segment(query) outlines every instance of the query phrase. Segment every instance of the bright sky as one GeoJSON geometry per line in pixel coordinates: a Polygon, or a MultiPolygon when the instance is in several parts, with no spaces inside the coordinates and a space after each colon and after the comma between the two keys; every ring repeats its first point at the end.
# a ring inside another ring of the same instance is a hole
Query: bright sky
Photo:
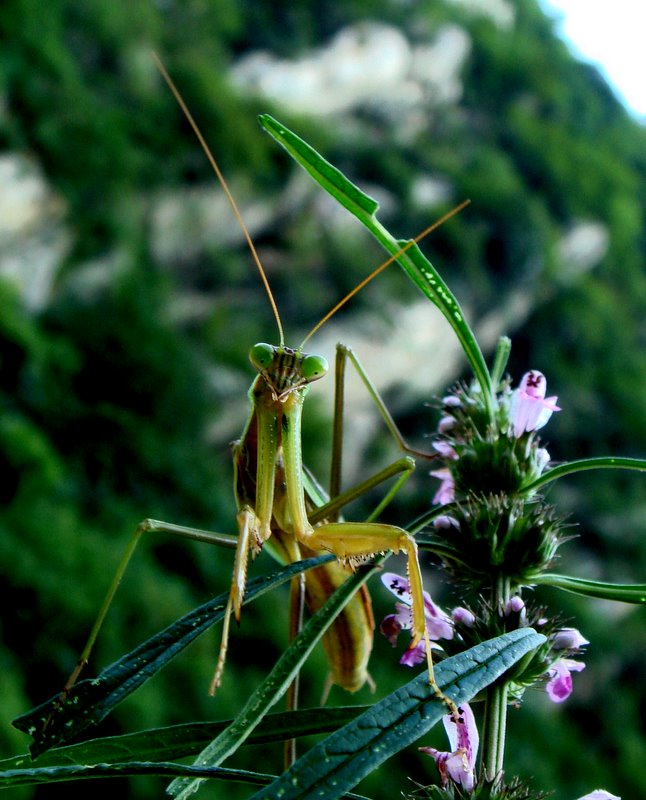
{"type": "Polygon", "coordinates": [[[540,0],[542,6],[553,18],[563,14],[562,23],[557,28],[578,58],[595,63],[601,70],[619,98],[623,100],[636,117],[646,122],[646,48],[644,40],[644,14],[646,7],[640,0],[614,0],[610,2],[591,0],[540,0]]]}

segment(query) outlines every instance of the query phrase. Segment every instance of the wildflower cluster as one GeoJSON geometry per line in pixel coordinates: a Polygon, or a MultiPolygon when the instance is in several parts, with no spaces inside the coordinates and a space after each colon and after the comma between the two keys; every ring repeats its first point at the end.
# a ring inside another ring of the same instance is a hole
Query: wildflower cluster
{"type": "MultiPolygon", "coordinates": [[[[550,458],[537,433],[559,409],[556,397],[546,397],[546,380],[542,372],[526,372],[515,391],[505,382],[496,395],[493,417],[487,412],[479,386],[461,387],[442,399],[442,414],[433,444],[443,463],[430,474],[441,482],[432,499],[437,511],[432,519],[432,533],[425,541],[438,558],[450,579],[461,588],[463,604],[446,613],[425,593],[424,599],[427,633],[434,647],[451,656],[499,634],[530,625],[546,635],[546,643],[507,677],[507,701],[519,702],[528,687],[540,683],[555,704],[567,700],[573,689],[572,673],[581,671],[585,665],[574,657],[589,643],[579,632],[541,609],[528,606],[522,594],[550,567],[565,537],[565,522],[531,485],[550,467],[550,458]]],[[[446,753],[430,747],[419,748],[435,760],[443,787],[457,793],[453,796],[478,796],[478,787],[491,789],[501,775],[475,775],[479,738],[473,711],[465,703],[459,721],[447,716],[444,721],[451,749],[446,753]]],[[[411,599],[407,578],[388,572],[381,577],[384,584],[397,598],[395,613],[384,617],[380,630],[394,647],[401,631],[411,628],[411,599]]],[[[399,662],[410,667],[424,660],[424,649],[419,646],[405,651],[399,662]]],[[[580,800],[614,797],[601,789],[580,800]]],[[[497,783],[498,792],[486,796],[508,796],[497,783]]]]}
{"type": "Polygon", "coordinates": [[[535,575],[545,570],[552,561],[562,538],[563,524],[552,508],[532,493],[524,491],[549,466],[550,456],[537,437],[536,432],[558,408],[554,397],[545,400],[545,377],[539,372],[529,372],[524,376],[519,388],[512,392],[506,384],[498,395],[494,423],[487,417],[479,390],[461,388],[442,400],[442,415],[434,444],[444,461],[444,466],[430,473],[441,482],[432,501],[445,509],[434,519],[436,552],[442,557],[444,567],[454,579],[476,591],[482,591],[504,579],[516,588],[531,584],[535,575]]]}

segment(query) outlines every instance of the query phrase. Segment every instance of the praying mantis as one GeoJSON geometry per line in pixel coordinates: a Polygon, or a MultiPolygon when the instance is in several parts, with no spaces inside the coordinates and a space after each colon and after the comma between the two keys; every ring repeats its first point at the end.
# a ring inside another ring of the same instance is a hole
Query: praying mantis
{"type": "MultiPolygon", "coordinates": [[[[347,577],[347,569],[382,552],[403,552],[407,559],[412,604],[411,649],[424,642],[430,688],[456,719],[459,713],[453,702],[442,693],[434,678],[430,641],[426,629],[422,578],[415,539],[401,527],[373,521],[414,468],[414,460],[408,455],[349,492],[340,493],[340,446],[343,437],[341,412],[336,413],[334,428],[334,466],[329,502],[302,464],[301,422],[304,403],[311,383],[323,378],[329,370],[324,357],[304,351],[304,346],[319,328],[348,300],[398,257],[391,256],[327,313],[295,349],[286,345],[280,317],[266,276],[249,233],[222,174],[199,129],[162,63],[155,57],[156,63],[193,129],[220,182],[244,234],[274,314],[279,332],[279,345],[260,343],[253,345],[248,356],[257,373],[248,393],[252,411],[240,439],[234,444],[233,455],[238,534],[234,541],[230,536],[147,519],[139,525],[123,557],[77,665],[63,691],[72,688],[88,659],[113,597],[142,534],[153,531],[170,533],[197,540],[235,547],[234,565],[224,620],[220,649],[209,691],[214,695],[223,677],[232,615],[239,623],[245,592],[249,557],[257,555],[265,544],[285,561],[296,561],[312,553],[329,552],[338,560],[308,574],[306,587],[297,578],[292,584],[292,618],[296,620],[303,595],[307,594],[310,606],[319,607],[327,595],[347,577]],[[396,475],[398,480],[367,521],[350,522],[337,519],[340,508],[363,491],[396,475]]],[[[353,692],[370,680],[367,670],[374,628],[369,596],[363,588],[337,619],[325,640],[332,681],[353,692]]],[[[417,453],[406,445],[390,415],[351,349],[341,346],[337,349],[337,410],[343,406],[343,376],[348,359],[353,364],[372,395],[383,418],[405,452],[417,453]]],[[[458,210],[459,206],[413,240],[412,245],[458,210]]]]}

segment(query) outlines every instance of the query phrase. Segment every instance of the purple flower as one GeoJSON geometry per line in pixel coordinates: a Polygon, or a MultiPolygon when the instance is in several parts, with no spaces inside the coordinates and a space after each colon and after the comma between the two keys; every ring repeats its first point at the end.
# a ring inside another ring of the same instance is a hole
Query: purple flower
{"type": "Polygon", "coordinates": [[[438,424],[437,429],[439,433],[444,433],[447,431],[452,429],[456,424],[456,419],[452,415],[446,414],[439,420],[438,424]]]}
{"type": "Polygon", "coordinates": [[[510,417],[513,434],[515,438],[519,438],[526,432],[536,430],[544,426],[550,418],[553,412],[561,410],[556,404],[557,396],[545,398],[546,386],[546,380],[544,375],[537,371],[530,371],[524,375],[518,388],[512,395],[510,406],[510,417]]]}
{"type": "Polygon", "coordinates": [[[576,650],[590,643],[583,637],[578,629],[570,627],[565,627],[555,632],[551,638],[551,644],[553,649],[558,650],[576,650]]]}
{"type": "Polygon", "coordinates": [[[560,703],[566,700],[572,692],[573,688],[571,673],[582,671],[585,667],[585,663],[565,658],[560,658],[552,664],[547,673],[550,678],[546,686],[546,690],[550,699],[556,703],[560,703]]]}
{"type": "Polygon", "coordinates": [[[441,480],[441,484],[434,497],[432,502],[435,504],[444,505],[450,503],[454,500],[454,480],[451,472],[447,467],[442,469],[431,471],[430,475],[441,480]]]}
{"type": "Polygon", "coordinates": [[[440,529],[448,529],[452,527],[459,528],[459,523],[457,519],[449,515],[439,515],[433,520],[432,524],[435,528],[440,529]]]}
{"type": "Polygon", "coordinates": [[[440,774],[441,782],[444,788],[450,780],[470,792],[474,787],[474,775],[475,765],[479,743],[479,737],[473,714],[469,705],[465,703],[459,709],[461,716],[457,721],[450,715],[445,715],[442,720],[448,736],[451,752],[443,752],[431,747],[420,747],[421,751],[433,757],[440,774]]]}
{"type": "Polygon", "coordinates": [[[460,398],[455,395],[447,395],[441,399],[442,405],[448,408],[458,408],[462,406],[462,402],[461,402],[460,398]]]}
{"type": "Polygon", "coordinates": [[[585,795],[577,800],[621,800],[621,798],[602,789],[598,789],[585,795]]]}
{"type": "Polygon", "coordinates": [[[544,448],[536,448],[534,455],[534,460],[538,474],[542,474],[542,473],[549,463],[551,458],[549,452],[544,448]]]}
{"type": "Polygon", "coordinates": [[[443,440],[438,440],[433,443],[434,448],[439,454],[439,455],[446,459],[456,460],[458,459],[458,455],[452,445],[450,445],[447,441],[443,440]]]}
{"type": "Polygon", "coordinates": [[[475,616],[469,609],[458,606],[453,609],[451,613],[451,617],[454,623],[457,624],[463,625],[468,628],[472,628],[475,623],[475,616]]]}
{"type": "MultiPolygon", "coordinates": [[[[399,602],[395,603],[396,613],[385,617],[380,626],[380,630],[394,648],[396,645],[399,633],[412,627],[412,598],[408,579],[393,573],[384,573],[381,577],[383,584],[397,597],[399,602]]],[[[424,601],[426,629],[430,640],[435,641],[441,638],[448,639],[453,639],[453,627],[450,619],[442,609],[434,603],[428,593],[424,592],[424,601]]],[[[422,662],[426,657],[425,643],[421,641],[415,647],[407,649],[400,660],[401,665],[413,666],[422,662]]]]}
{"type": "Polygon", "coordinates": [[[515,595],[509,599],[505,605],[505,615],[509,615],[514,613],[518,613],[522,612],[525,607],[525,604],[522,598],[518,595],[515,595]]]}

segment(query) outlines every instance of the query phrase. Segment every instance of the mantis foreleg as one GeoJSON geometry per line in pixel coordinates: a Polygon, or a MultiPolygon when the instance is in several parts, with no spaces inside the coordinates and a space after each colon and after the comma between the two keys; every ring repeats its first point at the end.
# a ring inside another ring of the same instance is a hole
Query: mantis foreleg
{"type": "Polygon", "coordinates": [[[303,398],[293,393],[286,397],[283,406],[282,450],[288,503],[292,524],[292,533],[300,543],[314,550],[326,550],[333,553],[341,562],[359,562],[384,551],[406,552],[412,601],[412,632],[411,649],[422,641],[425,645],[430,685],[435,694],[442,699],[457,720],[458,714],[456,705],[440,691],[434,677],[430,644],[426,630],[423,586],[416,544],[412,536],[402,529],[395,526],[373,522],[325,522],[314,528],[307,519],[302,488],[300,493],[295,490],[302,483],[302,467],[300,443],[300,424],[303,398]]]}

